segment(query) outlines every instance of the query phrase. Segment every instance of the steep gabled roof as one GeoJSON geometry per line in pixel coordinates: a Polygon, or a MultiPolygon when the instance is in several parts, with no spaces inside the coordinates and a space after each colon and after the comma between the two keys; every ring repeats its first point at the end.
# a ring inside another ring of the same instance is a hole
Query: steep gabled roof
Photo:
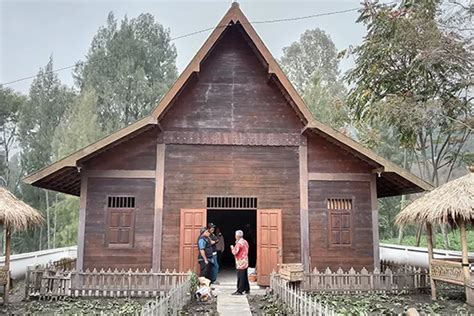
{"type": "MultiPolygon", "coordinates": [[[[140,133],[153,126],[159,125],[160,120],[171,106],[193,74],[199,73],[201,64],[224,33],[227,27],[239,23],[245,31],[247,36],[266,66],[269,76],[279,87],[306,127],[303,131],[311,131],[325,136],[331,141],[374,164],[385,172],[390,173],[396,178],[393,182],[401,183],[403,187],[408,184],[406,188],[402,188],[392,194],[411,193],[432,189],[431,185],[419,178],[367,149],[353,140],[318,121],[314,118],[301,97],[295,89],[239,7],[237,3],[233,4],[171,88],[164,96],[150,115],[141,120],[106,137],[82,149],[71,155],[48,166],[26,177],[24,181],[29,184],[70,194],[79,195],[79,187],[80,179],[78,167],[80,162],[140,133]],[[63,186],[58,184],[68,184],[63,186]]],[[[381,196],[388,196],[384,192],[381,196]]]]}

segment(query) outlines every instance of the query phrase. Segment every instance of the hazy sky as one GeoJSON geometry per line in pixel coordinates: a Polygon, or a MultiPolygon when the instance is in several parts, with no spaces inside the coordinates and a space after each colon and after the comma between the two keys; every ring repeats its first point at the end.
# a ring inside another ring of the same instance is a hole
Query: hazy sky
{"type": "MultiPolygon", "coordinates": [[[[46,64],[50,55],[53,55],[55,69],[72,65],[79,60],[83,60],[93,37],[99,27],[105,24],[107,15],[111,10],[119,20],[125,15],[131,18],[145,12],[153,14],[156,20],[171,30],[171,38],[217,25],[233,1],[170,1],[148,0],[135,1],[99,0],[0,0],[0,84],[36,74],[38,70],[46,64]]],[[[339,50],[360,43],[365,33],[365,29],[362,25],[354,23],[359,13],[350,12],[336,15],[320,17],[296,21],[267,24],[258,24],[254,26],[261,38],[276,58],[282,56],[282,48],[297,40],[306,29],[319,28],[327,32],[339,50]]],[[[360,0],[272,1],[239,1],[241,8],[250,21],[277,19],[310,15],[359,7],[360,0]]],[[[211,31],[174,41],[178,52],[177,66],[180,73],[209,35],[211,31]]],[[[28,92],[32,79],[8,85],[9,87],[22,92],[28,92]]],[[[57,73],[64,84],[72,85],[73,81],[70,69],[57,73]]],[[[342,70],[346,70],[353,65],[352,60],[344,60],[341,64],[342,70]]]]}

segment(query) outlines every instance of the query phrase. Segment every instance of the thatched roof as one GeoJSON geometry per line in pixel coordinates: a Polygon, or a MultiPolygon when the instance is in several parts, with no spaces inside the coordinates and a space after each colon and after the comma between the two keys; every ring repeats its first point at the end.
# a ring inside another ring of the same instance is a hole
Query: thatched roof
{"type": "Polygon", "coordinates": [[[11,227],[17,230],[25,230],[34,225],[38,225],[43,221],[43,217],[41,215],[38,211],[22,201],[16,198],[11,192],[4,188],[0,187],[0,225],[11,225],[11,227]]]}
{"type": "Polygon", "coordinates": [[[462,220],[467,223],[474,223],[474,168],[471,166],[469,174],[444,184],[414,201],[398,214],[396,218],[396,224],[401,225],[417,223],[446,224],[456,224],[458,220],[462,220]]]}

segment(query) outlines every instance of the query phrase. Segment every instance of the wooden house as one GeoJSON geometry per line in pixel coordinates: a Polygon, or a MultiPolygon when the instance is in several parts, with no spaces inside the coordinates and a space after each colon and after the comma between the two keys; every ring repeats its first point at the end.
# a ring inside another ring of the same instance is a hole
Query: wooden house
{"type": "MultiPolygon", "coordinates": [[[[269,275],[278,263],[303,263],[305,268],[372,268],[378,265],[378,221],[377,198],[419,192],[431,189],[429,184],[315,119],[236,3],[234,3],[177,80],[150,115],[27,177],[25,182],[38,187],[80,196],[80,208],[78,242],[78,268],[100,268],[179,269],[185,271],[196,265],[196,244],[199,228],[209,221],[218,224],[224,234],[227,248],[232,243],[235,229],[242,229],[251,246],[250,260],[257,268],[261,285],[268,283],[269,275]]],[[[232,265],[232,258],[228,250],[224,257],[224,265],[232,265]]]]}

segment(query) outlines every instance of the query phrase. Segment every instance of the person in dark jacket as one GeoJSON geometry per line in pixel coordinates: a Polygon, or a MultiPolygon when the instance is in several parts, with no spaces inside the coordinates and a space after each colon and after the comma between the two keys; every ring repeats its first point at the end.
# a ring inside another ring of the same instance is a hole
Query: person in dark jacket
{"type": "Polygon", "coordinates": [[[209,237],[210,233],[206,226],[200,229],[200,235],[197,242],[198,250],[198,262],[200,266],[200,272],[199,276],[204,277],[210,280],[211,276],[213,256],[212,246],[211,241],[209,237]]]}
{"type": "Polygon", "coordinates": [[[219,242],[218,236],[215,233],[216,225],[210,222],[207,226],[208,231],[209,230],[210,234],[209,238],[211,241],[213,258],[212,263],[210,275],[210,279],[212,284],[219,284],[217,281],[217,277],[219,269],[218,259],[217,254],[217,245],[219,242]]]}

